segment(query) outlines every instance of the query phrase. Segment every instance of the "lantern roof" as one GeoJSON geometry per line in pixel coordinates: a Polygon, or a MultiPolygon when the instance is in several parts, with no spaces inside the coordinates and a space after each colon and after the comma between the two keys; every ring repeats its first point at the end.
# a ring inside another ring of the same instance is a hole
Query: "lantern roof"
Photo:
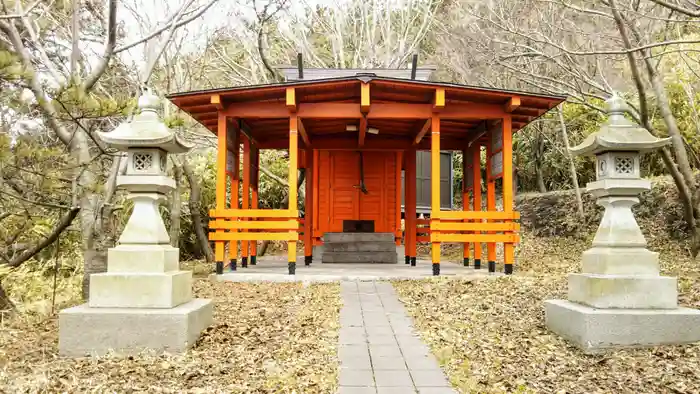
{"type": "Polygon", "coordinates": [[[112,131],[107,133],[101,132],[97,133],[100,139],[108,145],[121,151],[125,151],[131,148],[158,148],[171,153],[183,153],[188,151],[193,147],[182,140],[161,120],[158,112],[160,108],[160,99],[146,87],[139,98],[137,106],[140,112],[131,119],[123,122],[112,131]]]}
{"type": "Polygon", "coordinates": [[[597,132],[593,133],[586,137],[582,143],[569,149],[574,155],[595,155],[609,151],[627,151],[644,152],[656,149],[664,146],[670,144],[670,138],[658,138],[654,136],[645,128],[639,126],[624,116],[625,113],[630,111],[627,104],[619,95],[615,94],[606,101],[608,120],[597,132]]]}

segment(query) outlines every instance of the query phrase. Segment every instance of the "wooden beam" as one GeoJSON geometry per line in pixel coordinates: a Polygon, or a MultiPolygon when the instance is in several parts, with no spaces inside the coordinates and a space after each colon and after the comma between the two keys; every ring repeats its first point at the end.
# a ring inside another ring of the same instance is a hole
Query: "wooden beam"
{"type": "Polygon", "coordinates": [[[298,129],[299,133],[301,136],[302,140],[307,148],[311,147],[311,143],[304,125],[302,119],[298,117],[298,129]]]}
{"type": "Polygon", "coordinates": [[[435,92],[435,95],[433,107],[433,111],[438,112],[444,109],[445,105],[445,89],[443,88],[437,88],[435,92]]]}
{"type": "Polygon", "coordinates": [[[240,119],[240,130],[243,135],[248,139],[252,142],[251,143],[257,146],[259,145],[258,141],[252,136],[252,130],[250,127],[244,120],[240,119]]]}
{"type": "Polygon", "coordinates": [[[520,106],[520,98],[516,96],[514,96],[509,99],[504,108],[506,112],[510,113],[512,112],[520,106]]]}
{"type": "Polygon", "coordinates": [[[365,113],[369,112],[370,108],[370,87],[369,83],[362,82],[361,87],[361,110],[364,114],[365,113]]]}
{"type": "MultiPolygon", "coordinates": [[[[382,150],[391,151],[411,149],[422,150],[429,150],[431,138],[424,138],[419,145],[413,145],[413,141],[410,137],[406,138],[397,138],[397,136],[389,137],[381,134],[365,140],[363,149],[368,150],[382,150]]],[[[313,149],[332,150],[355,150],[358,142],[357,136],[343,136],[339,133],[326,136],[314,136],[313,149]]],[[[465,144],[464,138],[449,138],[444,135],[441,138],[441,149],[458,151],[462,150],[465,144]]],[[[259,145],[256,146],[261,149],[287,149],[287,139],[277,138],[267,140],[259,141],[259,145]]]]}
{"type": "Polygon", "coordinates": [[[425,135],[430,129],[432,123],[432,119],[427,119],[427,120],[421,129],[416,135],[413,141],[413,145],[415,146],[419,144],[425,135]]]}
{"type": "Polygon", "coordinates": [[[505,112],[502,105],[481,103],[469,103],[463,104],[451,103],[446,105],[444,109],[440,113],[440,117],[442,120],[455,119],[476,119],[480,120],[487,119],[500,119],[504,116],[505,112]]]}
{"type": "Polygon", "coordinates": [[[363,146],[364,148],[366,134],[367,130],[367,121],[366,117],[361,117],[363,118],[360,118],[359,128],[358,139],[358,147],[362,148],[363,146]]]}
{"type": "Polygon", "coordinates": [[[289,111],[284,103],[278,102],[280,103],[234,103],[227,106],[223,111],[228,117],[247,118],[287,118],[289,115],[289,111]]]}
{"type": "MultiPolygon", "coordinates": [[[[375,103],[370,106],[366,115],[368,119],[429,119],[433,114],[433,104],[383,103],[375,103]]],[[[350,103],[299,103],[297,107],[297,115],[302,118],[345,118],[359,118],[363,117],[362,105],[350,103]]],[[[502,105],[479,103],[470,103],[466,104],[446,104],[440,113],[441,119],[501,119],[506,113],[502,105]]],[[[271,103],[250,103],[230,104],[223,111],[228,117],[249,118],[289,118],[289,110],[284,102],[273,102],[271,103]]]]}
{"type": "Polygon", "coordinates": [[[286,90],[286,105],[289,111],[293,113],[297,111],[297,106],[295,94],[295,88],[289,86],[286,90]]]}
{"type": "Polygon", "coordinates": [[[329,119],[353,118],[357,119],[363,117],[363,114],[359,105],[355,103],[302,103],[298,105],[298,109],[297,116],[304,118],[329,119]]]}
{"type": "Polygon", "coordinates": [[[221,98],[219,94],[214,94],[210,96],[210,103],[214,105],[216,108],[219,111],[223,109],[223,104],[221,100],[221,98]]]}
{"type": "Polygon", "coordinates": [[[469,147],[476,142],[487,133],[486,122],[482,121],[480,125],[477,128],[473,137],[468,140],[467,145],[469,147]]]}

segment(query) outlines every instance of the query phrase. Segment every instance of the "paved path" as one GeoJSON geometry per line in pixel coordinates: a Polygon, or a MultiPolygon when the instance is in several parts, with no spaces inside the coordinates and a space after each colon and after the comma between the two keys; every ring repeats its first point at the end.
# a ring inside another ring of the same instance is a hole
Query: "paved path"
{"type": "Polygon", "coordinates": [[[455,393],[426,344],[422,342],[413,328],[411,319],[407,316],[390,283],[382,282],[341,281],[341,294],[344,305],[340,312],[339,355],[340,363],[339,386],[339,394],[382,394],[386,393],[407,394],[411,393],[432,394],[451,394],[455,393]]]}

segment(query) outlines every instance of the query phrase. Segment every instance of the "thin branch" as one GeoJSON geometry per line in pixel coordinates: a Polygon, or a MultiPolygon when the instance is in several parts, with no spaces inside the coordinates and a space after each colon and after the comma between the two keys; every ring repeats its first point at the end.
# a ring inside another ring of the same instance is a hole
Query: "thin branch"
{"type": "Polygon", "coordinates": [[[10,261],[9,266],[14,268],[17,267],[34,256],[46,247],[53,243],[66,228],[70,226],[81,209],[78,207],[72,207],[60,221],[49,236],[31,248],[28,249],[14,259],[10,261]]]}
{"type": "Polygon", "coordinates": [[[26,9],[17,14],[14,14],[0,15],[0,20],[7,19],[20,19],[26,17],[38,4],[42,2],[42,0],[38,0],[35,2],[26,9]]]}
{"type": "MultiPolygon", "coordinates": [[[[126,50],[130,49],[147,41],[154,37],[159,35],[170,28],[170,23],[166,23],[163,27],[156,30],[150,33],[146,36],[132,42],[123,46],[119,47],[114,50],[114,54],[117,54],[126,50]]],[[[197,12],[190,17],[179,22],[175,26],[176,29],[187,24],[201,16],[205,12],[214,4],[219,0],[210,0],[210,2],[205,5],[197,12]]]]}
{"type": "Polygon", "coordinates": [[[695,11],[681,6],[676,4],[670,3],[664,0],[650,0],[653,2],[667,8],[685,15],[693,17],[700,17],[700,9],[695,11]]]}
{"type": "Polygon", "coordinates": [[[116,39],[116,22],[117,0],[109,0],[108,9],[107,39],[104,52],[98,64],[83,84],[82,88],[83,92],[89,92],[105,71],[110,60],[115,53],[116,39]]]}

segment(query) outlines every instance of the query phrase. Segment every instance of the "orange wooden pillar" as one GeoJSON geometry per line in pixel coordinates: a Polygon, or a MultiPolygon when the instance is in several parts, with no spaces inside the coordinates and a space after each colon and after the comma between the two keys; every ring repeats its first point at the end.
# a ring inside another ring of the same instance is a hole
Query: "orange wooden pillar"
{"type": "MultiPolygon", "coordinates": [[[[231,133],[229,133],[227,141],[228,147],[227,160],[226,169],[229,177],[231,194],[229,208],[232,209],[239,209],[238,201],[239,197],[240,169],[240,130],[235,122],[231,133]]],[[[237,271],[238,241],[232,240],[228,242],[229,248],[229,268],[233,271],[237,271]]],[[[230,232],[234,232],[237,230],[231,229],[230,232]]]]}
{"type": "MultiPolygon", "coordinates": [[[[493,159],[492,157],[493,151],[491,143],[487,144],[486,155],[487,159],[486,162],[487,184],[487,211],[496,211],[496,204],[495,183],[494,174],[492,174],[492,163],[493,159]]],[[[489,272],[495,272],[496,248],[496,243],[491,241],[487,242],[487,252],[488,268],[489,272]]],[[[489,133],[489,142],[493,138],[492,134],[500,131],[496,131],[492,128],[489,133]]],[[[493,232],[487,232],[488,235],[493,232]]]]}
{"type": "Polygon", "coordinates": [[[407,259],[406,263],[416,267],[416,226],[417,221],[416,212],[416,205],[417,201],[416,196],[417,191],[416,166],[416,149],[411,149],[406,152],[405,185],[404,184],[405,194],[404,198],[405,214],[405,238],[404,242],[406,250],[406,255],[407,259]]]}
{"type": "MultiPolygon", "coordinates": [[[[503,208],[505,212],[513,212],[514,208],[513,177],[513,161],[512,138],[512,123],[511,116],[509,115],[504,117],[502,122],[503,128],[502,148],[503,166],[502,186],[503,192],[503,208]]],[[[514,252],[514,243],[504,243],[504,270],[505,274],[513,274],[514,252]]]]}
{"type": "MultiPolygon", "coordinates": [[[[473,211],[482,211],[482,203],[481,184],[482,180],[481,171],[481,145],[475,144],[472,148],[471,152],[473,188],[473,211]]],[[[474,269],[481,269],[482,246],[482,242],[474,242],[474,269]]]]}
{"type": "Polygon", "coordinates": [[[402,241],[401,220],[401,172],[403,160],[404,152],[398,151],[396,154],[396,162],[395,185],[396,183],[395,192],[395,227],[394,229],[396,246],[400,246],[402,241]]]}
{"type": "MultiPolygon", "coordinates": [[[[312,218],[313,222],[312,229],[317,230],[319,229],[319,213],[320,200],[318,196],[319,192],[319,185],[320,183],[319,174],[320,152],[317,150],[313,150],[313,158],[312,165],[313,163],[312,178],[313,176],[312,187],[313,191],[312,196],[313,205],[312,214],[312,218]]],[[[313,239],[312,237],[312,242],[316,242],[315,237],[316,232],[312,231],[313,239]]]]}
{"type": "MultiPolygon", "coordinates": [[[[473,178],[471,170],[472,163],[471,162],[471,149],[464,149],[462,152],[462,164],[463,170],[462,191],[463,211],[467,211],[471,210],[470,203],[469,193],[473,186],[473,178]]],[[[470,254],[471,244],[468,242],[463,242],[463,264],[465,267],[469,266],[470,260],[470,254]]],[[[470,220],[466,219],[463,221],[467,222],[470,220]]]]}
{"type": "MultiPolygon", "coordinates": [[[[250,209],[250,192],[251,170],[251,141],[246,136],[243,140],[243,160],[242,183],[242,194],[241,209],[244,210],[250,209]]],[[[249,241],[245,240],[241,240],[241,265],[244,269],[248,267],[249,241]]],[[[243,232],[247,232],[247,230],[240,230],[243,232]]]]}
{"type": "MultiPolygon", "coordinates": [[[[258,209],[259,202],[258,201],[259,173],[259,149],[255,146],[251,148],[251,163],[252,163],[250,172],[251,176],[251,209],[258,209]]],[[[257,265],[256,255],[257,256],[257,240],[251,240],[249,244],[250,250],[250,265],[257,265]]],[[[258,220],[253,218],[250,220],[258,220]]]]}
{"type": "Polygon", "coordinates": [[[314,208],[314,192],[313,188],[314,182],[315,157],[314,152],[310,147],[307,147],[305,155],[305,191],[304,236],[304,259],[305,265],[310,265],[313,260],[313,223],[315,219],[313,214],[314,208]]]}
{"type": "MultiPolygon", "coordinates": [[[[289,211],[296,213],[298,204],[297,193],[298,154],[298,116],[294,113],[290,115],[289,130],[289,167],[288,171],[289,199],[289,211]]],[[[292,275],[295,274],[296,266],[296,240],[288,241],[288,273],[292,275]]],[[[292,219],[298,219],[298,213],[292,219]]],[[[298,225],[296,231],[298,234],[298,225]]]]}
{"type": "MultiPolygon", "coordinates": [[[[227,124],[225,115],[220,112],[218,113],[217,136],[217,149],[216,194],[216,200],[215,204],[217,209],[225,209],[226,203],[226,169],[227,147],[227,124]]],[[[222,274],[225,257],[225,246],[224,241],[215,241],[215,254],[216,274],[222,274]]],[[[222,230],[216,230],[217,233],[224,231],[222,230]]]]}
{"type": "Polygon", "coordinates": [[[440,219],[440,119],[438,114],[433,114],[431,124],[431,220],[430,224],[431,232],[431,254],[433,275],[440,275],[440,270],[441,246],[438,240],[438,233],[435,229],[435,224],[439,223],[440,219]]]}

